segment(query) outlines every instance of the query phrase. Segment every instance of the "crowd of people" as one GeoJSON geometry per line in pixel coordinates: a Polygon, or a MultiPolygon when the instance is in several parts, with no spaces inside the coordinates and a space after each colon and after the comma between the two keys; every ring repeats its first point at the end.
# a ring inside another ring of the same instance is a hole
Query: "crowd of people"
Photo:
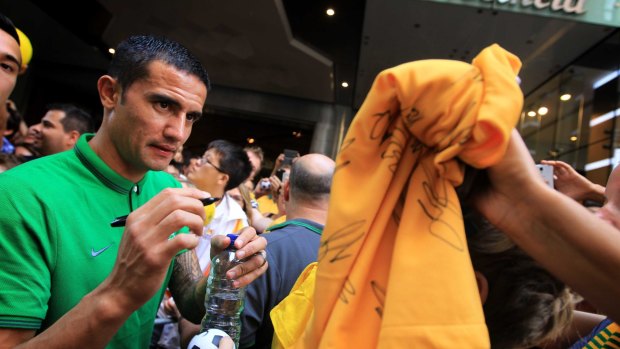
{"type": "MultiPolygon", "coordinates": [[[[354,121],[335,160],[321,154],[279,154],[268,176],[260,177],[266,157],[260,147],[235,144],[226,140],[212,140],[200,155],[182,149],[195,123],[202,117],[210,87],[209,76],[200,61],[182,45],[167,38],[149,35],[131,36],[119,44],[106,73],[96,82],[104,117],[98,129],[88,111],[71,104],[50,104],[40,122],[28,127],[10,97],[19,75],[29,65],[23,42],[10,18],[0,15],[0,127],[4,135],[0,161],[0,253],[0,348],[186,348],[192,337],[201,331],[206,283],[212,257],[231,243],[226,234],[238,234],[236,257],[244,262],[226,273],[236,287],[246,287],[239,348],[304,347],[406,347],[579,348],[620,342],[618,293],[620,206],[620,168],[614,169],[605,187],[590,182],[566,163],[555,160],[542,161],[554,168],[555,189],[546,187],[512,121],[521,113],[522,99],[516,80],[520,63],[517,58],[497,46],[484,51],[471,63],[439,62],[397,67],[380,77],[354,121]],[[393,83],[406,73],[417,74],[416,86],[393,83]],[[113,218],[128,215],[123,226],[110,225],[113,218]],[[199,199],[217,197],[215,204],[204,206],[199,199]],[[450,113],[444,113],[439,99],[450,105],[450,113]],[[483,108],[469,108],[481,100],[483,108]],[[432,86],[434,92],[417,96],[432,86]],[[441,318],[435,314],[450,308],[441,318]]],[[[220,347],[231,347],[231,342],[221,341],[220,347]]]]}

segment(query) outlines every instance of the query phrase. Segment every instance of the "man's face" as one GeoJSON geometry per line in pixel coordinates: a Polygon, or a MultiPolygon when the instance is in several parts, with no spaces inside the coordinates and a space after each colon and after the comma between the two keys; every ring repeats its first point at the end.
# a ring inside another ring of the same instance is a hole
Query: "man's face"
{"type": "Polygon", "coordinates": [[[108,134],[120,158],[118,166],[128,175],[139,176],[149,170],[165,170],[177,150],[181,147],[190,135],[194,121],[200,118],[207,94],[206,85],[197,77],[181,71],[160,61],[154,61],[148,67],[149,77],[136,81],[123,92],[117,82],[116,85],[116,100],[107,120],[108,134]]]}
{"type": "MultiPolygon", "coordinates": [[[[19,45],[16,40],[7,33],[1,30],[0,31],[0,105],[5,106],[7,101],[15,86],[20,67],[21,55],[19,45]]],[[[3,126],[6,120],[2,120],[3,126]]],[[[0,127],[1,130],[5,127],[0,127]]]]}
{"type": "Polygon", "coordinates": [[[28,131],[24,139],[24,143],[28,144],[32,144],[37,150],[40,146],[40,139],[41,127],[41,123],[36,123],[38,124],[31,125],[28,129],[28,131]]]}
{"type": "Polygon", "coordinates": [[[207,150],[202,158],[199,162],[197,167],[191,169],[188,175],[188,179],[199,189],[208,192],[213,196],[222,196],[229,177],[219,169],[221,169],[219,156],[212,150],[207,150]]]}
{"type": "Polygon", "coordinates": [[[608,180],[605,191],[606,201],[603,207],[600,208],[596,213],[596,215],[618,229],[620,229],[620,166],[617,166],[612,172],[608,180]]]}
{"type": "Polygon", "coordinates": [[[64,111],[58,110],[49,110],[41,120],[39,132],[37,135],[37,141],[35,145],[39,151],[43,156],[58,153],[70,149],[74,146],[75,142],[71,140],[71,134],[65,131],[63,124],[61,122],[66,115],[64,111]]]}

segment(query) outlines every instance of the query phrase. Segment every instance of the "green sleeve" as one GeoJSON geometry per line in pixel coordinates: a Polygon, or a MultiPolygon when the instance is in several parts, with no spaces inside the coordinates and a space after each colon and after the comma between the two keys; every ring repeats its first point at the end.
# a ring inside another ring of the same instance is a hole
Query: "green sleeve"
{"type": "Polygon", "coordinates": [[[36,192],[24,181],[4,175],[0,177],[0,263],[1,267],[0,272],[0,327],[38,329],[47,312],[47,306],[50,295],[51,273],[55,263],[55,243],[51,231],[56,231],[56,225],[52,214],[36,196],[36,192]]]}

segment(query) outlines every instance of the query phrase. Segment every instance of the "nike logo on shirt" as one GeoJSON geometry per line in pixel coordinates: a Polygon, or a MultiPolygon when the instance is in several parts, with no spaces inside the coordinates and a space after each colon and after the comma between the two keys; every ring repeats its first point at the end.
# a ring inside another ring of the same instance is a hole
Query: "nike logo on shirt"
{"type": "Polygon", "coordinates": [[[101,249],[96,251],[92,248],[91,249],[91,255],[92,257],[96,257],[105,251],[110,247],[112,246],[111,244],[101,249]]]}

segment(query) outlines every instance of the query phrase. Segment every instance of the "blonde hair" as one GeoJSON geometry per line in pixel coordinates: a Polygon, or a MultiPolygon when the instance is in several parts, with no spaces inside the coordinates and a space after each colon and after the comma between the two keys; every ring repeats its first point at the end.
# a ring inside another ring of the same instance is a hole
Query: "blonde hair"
{"type": "Polygon", "coordinates": [[[247,216],[249,225],[252,226],[253,215],[252,204],[252,199],[251,194],[248,188],[245,184],[246,183],[242,183],[237,187],[241,195],[242,199],[244,203],[243,207],[242,207],[247,216]]]}

